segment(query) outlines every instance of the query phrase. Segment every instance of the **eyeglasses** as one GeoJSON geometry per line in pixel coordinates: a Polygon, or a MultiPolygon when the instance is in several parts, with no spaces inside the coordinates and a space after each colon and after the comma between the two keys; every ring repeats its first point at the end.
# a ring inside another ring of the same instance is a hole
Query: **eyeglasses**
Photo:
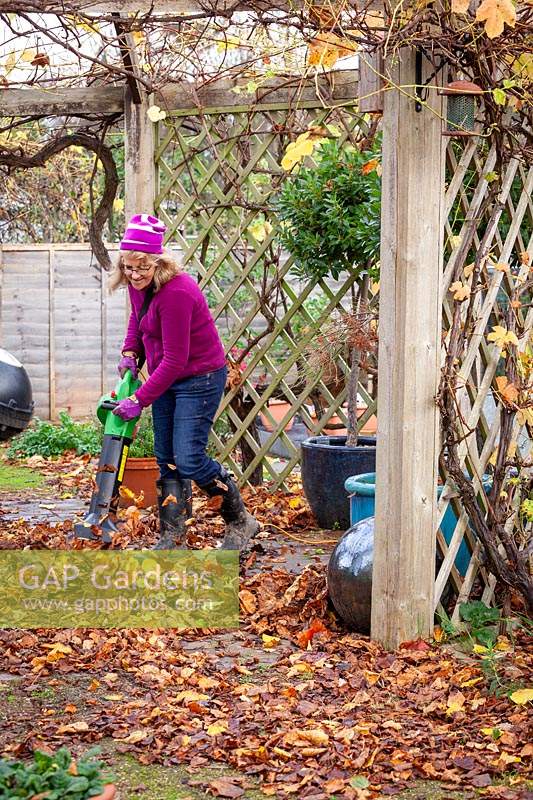
{"type": "Polygon", "coordinates": [[[152,266],[146,267],[132,267],[127,265],[123,265],[124,272],[131,274],[134,272],[140,275],[143,275],[151,271],[152,266]]]}

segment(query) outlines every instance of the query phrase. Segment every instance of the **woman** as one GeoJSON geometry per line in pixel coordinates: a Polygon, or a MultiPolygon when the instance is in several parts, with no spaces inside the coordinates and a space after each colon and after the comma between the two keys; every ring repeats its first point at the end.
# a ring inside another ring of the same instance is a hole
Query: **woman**
{"type": "Polygon", "coordinates": [[[202,491],[210,497],[221,496],[220,512],[226,523],[226,533],[222,547],[226,549],[243,549],[259,529],[258,521],[246,511],[237,486],[224,468],[206,454],[208,436],[225,387],[227,372],[223,347],[205,298],[194,279],[183,272],[163,247],[165,224],[153,215],[139,214],[132,217],[121,242],[118,264],[111,281],[111,289],[127,283],[132,309],[118,369],[121,376],[130,368],[135,378],[146,356],[149,379],[130,397],[120,401],[113,413],[126,420],[134,419],[148,406],[152,406],[155,452],[161,476],[157,482],[160,528],[160,538],[155,549],[183,548],[186,540],[185,521],[191,513],[190,480],[194,480],[202,491]]]}

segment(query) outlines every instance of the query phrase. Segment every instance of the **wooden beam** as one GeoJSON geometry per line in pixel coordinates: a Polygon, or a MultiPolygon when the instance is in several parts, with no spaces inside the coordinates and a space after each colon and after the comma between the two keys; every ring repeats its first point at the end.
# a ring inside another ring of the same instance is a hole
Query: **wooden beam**
{"type": "MultiPolygon", "coordinates": [[[[278,104],[282,105],[321,101],[325,103],[344,103],[357,98],[359,87],[357,70],[343,70],[319,75],[316,80],[310,79],[303,81],[299,78],[276,78],[262,85],[252,94],[234,92],[235,86],[248,83],[242,79],[223,79],[201,86],[183,83],[168,87],[153,100],[167,111],[217,107],[254,106],[259,103],[278,104]]],[[[64,116],[82,114],[121,113],[124,108],[124,86],[107,86],[95,85],[87,88],[67,88],[50,90],[30,88],[26,89],[0,89],[0,116],[64,116]]]]}
{"type": "MultiPolygon", "coordinates": [[[[108,15],[115,12],[143,15],[150,13],[154,15],[171,15],[184,16],[216,14],[227,16],[228,14],[245,11],[273,12],[280,11],[291,14],[301,11],[309,11],[309,0],[211,0],[207,2],[202,0],[71,0],[69,7],[77,8],[79,12],[89,16],[108,15]]],[[[383,0],[348,0],[348,5],[356,9],[383,9],[383,0]]],[[[317,2],[316,6],[323,5],[327,8],[331,8],[331,0],[327,0],[323,3],[317,2]]],[[[58,9],[57,13],[64,11],[61,3],[57,3],[58,9]]]]}
{"type": "Polygon", "coordinates": [[[342,104],[356,99],[358,92],[358,70],[341,70],[318,75],[316,80],[312,78],[304,80],[300,77],[276,78],[258,86],[257,90],[251,94],[245,91],[236,93],[234,88],[242,86],[244,90],[249,80],[237,76],[232,79],[224,79],[200,86],[183,82],[178,85],[167,87],[159,97],[158,104],[168,111],[196,108],[228,108],[247,105],[251,108],[259,104],[297,105],[301,102],[319,102],[326,106],[332,103],[342,104]]]}
{"type": "MultiPolygon", "coordinates": [[[[445,139],[441,134],[441,99],[433,86],[429,88],[427,104],[417,113],[411,87],[416,83],[415,50],[406,48],[398,54],[396,64],[388,66],[391,88],[385,92],[383,123],[383,160],[378,399],[375,530],[371,635],[389,648],[396,648],[400,642],[430,635],[433,629],[433,602],[437,516],[437,462],[439,435],[439,413],[435,400],[440,372],[441,320],[441,294],[444,220],[444,169],[445,139]]],[[[422,78],[426,81],[431,69],[426,61],[422,78]]]]}
{"type": "Polygon", "coordinates": [[[109,86],[95,85],[90,87],[80,88],[47,89],[41,88],[13,89],[5,88],[0,90],[0,116],[64,116],[81,114],[122,113],[124,90],[122,86],[109,86]]]}

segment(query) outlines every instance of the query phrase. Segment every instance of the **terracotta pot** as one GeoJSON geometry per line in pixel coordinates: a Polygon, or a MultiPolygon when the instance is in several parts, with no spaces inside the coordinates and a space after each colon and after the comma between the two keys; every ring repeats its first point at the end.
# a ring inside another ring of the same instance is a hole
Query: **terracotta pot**
{"type": "MultiPolygon", "coordinates": [[[[377,431],[377,419],[375,415],[372,415],[366,422],[362,429],[359,431],[359,435],[375,435],[377,431]]],[[[322,435],[331,436],[347,436],[347,431],[345,427],[335,428],[325,427],[322,432],[322,435]]],[[[342,421],[338,415],[334,413],[327,422],[330,424],[335,424],[342,423],[342,421]]],[[[357,409],[357,417],[358,419],[364,414],[367,409],[366,405],[360,406],[357,409]]],[[[312,412],[311,416],[314,423],[316,423],[317,417],[312,412]]],[[[347,414],[347,408],[343,407],[344,414],[347,414]]]]}
{"type": "MultiPolygon", "coordinates": [[[[273,399],[268,402],[268,410],[278,425],[291,407],[291,404],[286,401],[279,399],[273,399]]],[[[260,417],[264,428],[268,431],[272,431],[274,429],[266,414],[260,412],[260,417]]],[[[291,429],[293,424],[294,419],[290,419],[284,429],[287,431],[291,429]]]]}
{"type": "MultiPolygon", "coordinates": [[[[376,435],[377,429],[377,417],[373,414],[366,422],[360,432],[361,435],[376,435]]],[[[367,410],[367,406],[358,406],[357,413],[358,420],[367,410]]]]}
{"type": "Polygon", "coordinates": [[[102,793],[97,796],[93,796],[90,800],[114,800],[116,793],[116,786],[113,784],[106,784],[102,793]]]}
{"type": "MultiPolygon", "coordinates": [[[[143,508],[157,504],[156,481],[159,477],[159,471],[155,457],[149,458],[128,458],[127,460],[123,478],[122,485],[131,491],[137,496],[143,491],[144,495],[143,508]]],[[[132,504],[127,498],[120,497],[120,507],[126,507],[132,504]]]]}

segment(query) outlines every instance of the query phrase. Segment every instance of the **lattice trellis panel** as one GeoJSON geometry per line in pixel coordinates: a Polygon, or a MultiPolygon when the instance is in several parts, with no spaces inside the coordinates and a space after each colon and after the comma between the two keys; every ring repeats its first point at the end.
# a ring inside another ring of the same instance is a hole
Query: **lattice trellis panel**
{"type": "MultiPolygon", "coordinates": [[[[294,417],[313,434],[322,432],[334,412],[346,423],[342,405],[346,397],[345,380],[328,385],[307,369],[304,351],[336,309],[349,306],[356,276],[349,274],[337,283],[296,279],[291,272],[292,262],[276,241],[276,217],[271,208],[285,174],[280,165],[287,144],[311,124],[335,123],[345,142],[355,141],[361,130],[361,120],[352,109],[299,108],[257,106],[251,112],[249,108],[220,109],[201,114],[196,111],[175,111],[158,126],[156,161],[158,184],[155,210],[168,226],[168,238],[182,249],[182,261],[203,287],[224,340],[227,353],[238,358],[239,350],[253,341],[249,356],[240,363],[235,384],[226,394],[218,418],[230,420],[230,431],[221,431],[221,423],[216,424],[213,439],[220,459],[229,463],[243,484],[261,465],[267,478],[280,487],[300,459],[300,450],[284,430],[294,417]],[[276,424],[268,409],[269,398],[282,395],[292,404],[284,418],[276,424]],[[272,423],[273,432],[263,432],[259,441],[252,434],[253,424],[260,412],[272,423]],[[284,446],[287,460],[280,470],[267,455],[277,443],[284,446]],[[310,396],[319,391],[323,412],[318,420],[311,417],[310,396]],[[240,445],[248,448],[249,458],[246,468],[236,456],[240,445]],[[238,415],[235,403],[243,388],[247,402],[238,415]]],[[[376,411],[376,403],[363,385],[359,392],[368,407],[360,421],[361,428],[376,411]]],[[[349,371],[341,354],[338,361],[341,376],[349,371]]]]}
{"type": "MultiPolygon", "coordinates": [[[[475,329],[468,348],[459,366],[462,382],[457,401],[464,423],[465,437],[459,446],[463,468],[475,487],[480,505],[486,510],[487,499],[481,483],[491,470],[490,461],[498,442],[500,427],[500,405],[496,391],[497,370],[503,363],[500,349],[486,339],[490,329],[501,321],[502,309],[509,299],[514,283],[524,279],[529,269],[527,252],[533,261],[533,240],[532,236],[533,206],[531,196],[533,185],[533,171],[517,161],[511,162],[502,178],[500,191],[488,208],[484,202],[497,169],[495,148],[484,152],[474,138],[462,149],[455,143],[450,143],[447,155],[449,180],[446,192],[446,257],[444,280],[444,328],[448,329],[452,316],[452,295],[449,288],[457,265],[468,265],[463,241],[474,228],[473,249],[483,248],[487,256],[482,265],[485,290],[475,295],[475,329]],[[497,264],[510,266],[507,271],[496,268],[497,264]]],[[[452,618],[458,620],[460,603],[474,596],[490,604],[494,596],[495,580],[479,562],[479,544],[450,479],[444,473],[445,484],[439,502],[439,527],[451,503],[457,522],[451,540],[447,545],[440,526],[436,537],[444,559],[436,580],[436,604],[443,600],[447,583],[455,588],[456,596],[452,618]],[[456,568],[456,556],[466,545],[471,556],[464,575],[456,568]]],[[[533,454],[532,440],[526,426],[521,427],[517,424],[513,437],[524,456],[533,454]]],[[[530,306],[526,318],[520,317],[530,333],[533,326],[533,310],[530,306]]],[[[520,349],[525,350],[529,336],[520,340],[520,349]]],[[[462,280],[468,280],[468,270],[462,280]]]]}

